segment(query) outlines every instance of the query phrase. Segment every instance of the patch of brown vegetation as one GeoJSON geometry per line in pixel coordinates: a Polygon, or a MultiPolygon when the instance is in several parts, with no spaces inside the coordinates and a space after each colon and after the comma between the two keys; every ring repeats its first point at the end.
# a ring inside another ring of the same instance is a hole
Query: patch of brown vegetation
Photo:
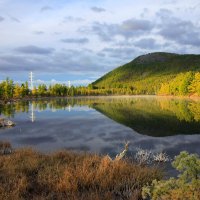
{"type": "Polygon", "coordinates": [[[148,183],[155,179],[160,179],[162,175],[160,169],[136,165],[127,160],[112,161],[106,156],[101,156],[83,153],[78,153],[66,151],[63,151],[47,155],[35,151],[31,149],[20,149],[9,155],[0,155],[0,199],[16,199],[14,200],[23,199],[61,199],[80,200],[85,199],[89,200],[124,199],[141,199],[141,188],[148,183]]]}

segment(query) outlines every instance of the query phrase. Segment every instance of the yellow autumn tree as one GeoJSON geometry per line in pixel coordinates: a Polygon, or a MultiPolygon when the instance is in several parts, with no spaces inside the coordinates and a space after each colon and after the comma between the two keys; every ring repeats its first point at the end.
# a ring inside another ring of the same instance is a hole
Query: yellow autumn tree
{"type": "Polygon", "coordinates": [[[199,72],[195,73],[195,74],[194,78],[191,83],[188,87],[189,92],[193,94],[197,94],[199,97],[200,93],[200,72],[199,72]]]}
{"type": "Polygon", "coordinates": [[[20,98],[21,96],[21,88],[19,84],[15,84],[14,89],[14,97],[16,98],[20,98]]]}

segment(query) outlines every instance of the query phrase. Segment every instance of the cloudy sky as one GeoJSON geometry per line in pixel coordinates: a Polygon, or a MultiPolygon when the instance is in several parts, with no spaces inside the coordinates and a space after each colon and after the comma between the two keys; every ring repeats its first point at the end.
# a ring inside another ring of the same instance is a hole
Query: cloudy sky
{"type": "Polygon", "coordinates": [[[0,80],[4,79],[8,76],[16,81],[27,81],[30,70],[34,72],[36,83],[53,83],[58,82],[62,83],[70,80],[74,85],[87,84],[93,81],[109,71],[127,62],[132,60],[139,55],[157,51],[163,51],[179,53],[191,53],[198,54],[200,51],[200,0],[94,0],[0,0],[0,80]]]}

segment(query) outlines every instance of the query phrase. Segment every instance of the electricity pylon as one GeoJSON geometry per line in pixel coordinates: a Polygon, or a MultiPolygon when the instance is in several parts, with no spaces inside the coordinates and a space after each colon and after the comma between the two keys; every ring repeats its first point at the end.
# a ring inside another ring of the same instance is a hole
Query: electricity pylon
{"type": "Polygon", "coordinates": [[[69,80],[68,82],[68,86],[70,89],[71,85],[71,82],[69,80]]]}
{"type": "Polygon", "coordinates": [[[33,72],[31,71],[29,75],[30,87],[31,90],[33,90],[33,72]]]}

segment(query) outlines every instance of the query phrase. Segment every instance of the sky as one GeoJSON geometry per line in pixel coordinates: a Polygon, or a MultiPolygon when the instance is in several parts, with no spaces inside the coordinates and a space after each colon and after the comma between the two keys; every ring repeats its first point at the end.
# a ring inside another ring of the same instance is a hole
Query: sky
{"type": "Polygon", "coordinates": [[[200,50],[200,0],[90,0],[0,0],[0,80],[4,80],[8,76],[16,82],[27,81],[31,70],[34,74],[34,84],[45,83],[45,84],[66,83],[70,80],[73,85],[87,85],[103,75],[117,67],[129,62],[140,55],[155,52],[168,52],[184,54],[199,54],[200,50]]]}

